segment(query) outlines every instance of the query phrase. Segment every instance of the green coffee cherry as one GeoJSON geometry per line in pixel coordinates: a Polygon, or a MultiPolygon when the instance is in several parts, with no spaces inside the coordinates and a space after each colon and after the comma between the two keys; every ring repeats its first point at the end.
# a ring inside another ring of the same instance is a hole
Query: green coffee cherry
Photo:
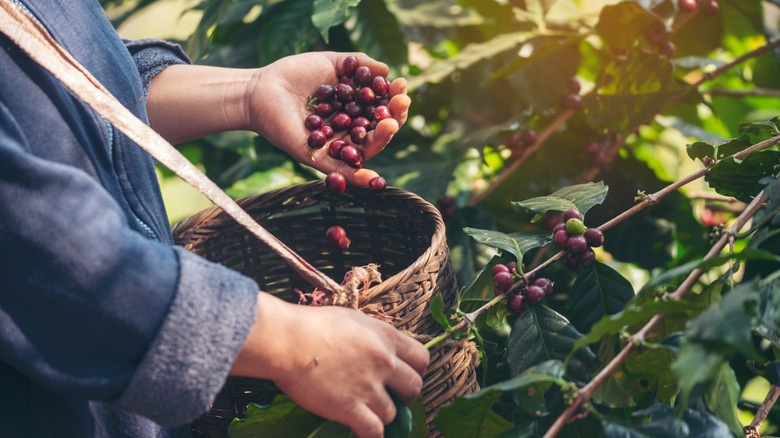
{"type": "Polygon", "coordinates": [[[585,232],[586,228],[582,220],[576,218],[572,218],[566,221],[566,231],[573,235],[580,235],[585,232]]]}

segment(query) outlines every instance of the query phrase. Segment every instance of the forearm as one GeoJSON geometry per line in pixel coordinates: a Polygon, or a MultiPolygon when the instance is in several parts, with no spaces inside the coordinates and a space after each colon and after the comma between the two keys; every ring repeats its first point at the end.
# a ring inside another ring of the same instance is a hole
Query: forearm
{"type": "Polygon", "coordinates": [[[245,69],[237,69],[192,65],[173,65],[166,68],[152,80],[147,102],[147,111],[151,126],[172,144],[177,144],[222,131],[249,129],[250,125],[249,101],[248,90],[257,70],[245,69]]]}

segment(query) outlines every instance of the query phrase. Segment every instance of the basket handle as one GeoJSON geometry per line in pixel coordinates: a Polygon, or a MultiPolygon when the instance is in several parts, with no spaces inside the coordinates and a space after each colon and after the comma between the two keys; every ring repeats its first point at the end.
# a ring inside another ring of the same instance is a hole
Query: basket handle
{"type": "Polygon", "coordinates": [[[260,225],[233,200],[167,141],[123,106],[106,88],[55,41],[42,26],[9,0],[0,0],[0,31],[6,35],[35,61],[47,70],[76,95],[156,159],[208,198],[277,253],[308,282],[321,290],[334,294],[342,291],[343,287],[315,268],[260,225]]]}

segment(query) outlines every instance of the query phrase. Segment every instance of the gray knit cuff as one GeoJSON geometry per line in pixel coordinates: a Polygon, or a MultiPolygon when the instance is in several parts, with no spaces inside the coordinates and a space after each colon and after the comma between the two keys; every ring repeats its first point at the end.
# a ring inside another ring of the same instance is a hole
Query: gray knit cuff
{"type": "Polygon", "coordinates": [[[132,378],[128,387],[118,399],[112,403],[121,409],[145,416],[164,426],[184,425],[206,412],[225,382],[232,363],[245,342],[256,315],[258,287],[254,281],[222,266],[207,261],[181,248],[175,247],[180,263],[180,274],[178,290],[160,330],[132,378]]]}
{"type": "Polygon", "coordinates": [[[125,41],[125,45],[129,51],[135,63],[141,77],[144,91],[144,96],[148,95],[152,79],[163,70],[170,65],[177,64],[189,64],[192,62],[179,45],[165,41],[153,39],[143,39],[132,41],[125,41]]]}

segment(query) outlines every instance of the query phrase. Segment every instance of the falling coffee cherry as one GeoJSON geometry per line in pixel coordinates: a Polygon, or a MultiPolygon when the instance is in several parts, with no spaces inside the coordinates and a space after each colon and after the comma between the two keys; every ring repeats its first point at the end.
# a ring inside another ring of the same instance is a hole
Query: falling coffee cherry
{"type": "Polygon", "coordinates": [[[328,243],[332,245],[343,249],[350,247],[351,241],[347,238],[345,230],[339,226],[333,226],[328,228],[326,232],[326,238],[328,243]]]}
{"type": "Polygon", "coordinates": [[[337,195],[343,193],[346,187],[346,180],[344,176],[340,173],[336,172],[332,172],[327,176],[325,180],[325,184],[326,190],[330,193],[337,195]]]}

